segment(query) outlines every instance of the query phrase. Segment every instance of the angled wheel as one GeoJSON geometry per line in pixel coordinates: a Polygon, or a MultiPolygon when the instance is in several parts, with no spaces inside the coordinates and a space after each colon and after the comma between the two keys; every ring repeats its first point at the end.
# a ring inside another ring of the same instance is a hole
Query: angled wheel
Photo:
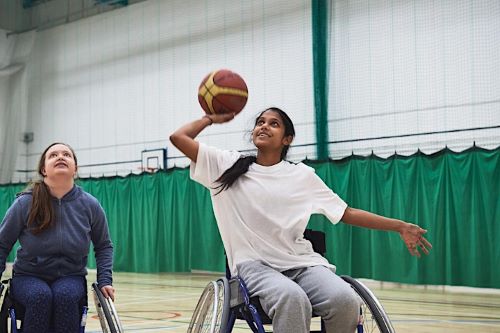
{"type": "Polygon", "coordinates": [[[229,285],[227,280],[225,277],[214,281],[209,282],[202,294],[193,313],[187,332],[190,333],[199,333],[203,332],[214,333],[225,332],[228,320],[229,308],[229,285]]]}
{"type": "Polygon", "coordinates": [[[92,284],[93,293],[93,297],[96,308],[101,326],[104,333],[119,333],[124,332],[121,322],[119,318],[115,307],[111,299],[105,298],[98,286],[96,282],[92,284]]]}
{"type": "Polygon", "coordinates": [[[8,323],[9,319],[8,308],[9,306],[6,301],[5,298],[2,297],[5,289],[4,283],[8,283],[8,281],[2,281],[0,284],[0,297],[2,300],[0,311],[0,333],[8,333],[8,323]]]}
{"type": "Polygon", "coordinates": [[[396,333],[383,307],[376,297],[364,284],[349,276],[341,276],[341,278],[348,282],[351,286],[361,298],[363,301],[360,311],[360,323],[363,329],[361,332],[370,333],[374,332],[389,333],[396,333]]]}

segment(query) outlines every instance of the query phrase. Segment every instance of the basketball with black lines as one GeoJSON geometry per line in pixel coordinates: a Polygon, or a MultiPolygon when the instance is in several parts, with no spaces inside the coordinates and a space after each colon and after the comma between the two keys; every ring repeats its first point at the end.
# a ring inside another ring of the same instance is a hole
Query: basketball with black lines
{"type": "Polygon", "coordinates": [[[215,114],[232,113],[237,114],[242,111],[247,102],[248,96],[248,89],[246,84],[242,77],[236,73],[226,69],[220,69],[210,73],[204,78],[199,87],[198,92],[198,99],[201,106],[207,114],[215,114]]]}

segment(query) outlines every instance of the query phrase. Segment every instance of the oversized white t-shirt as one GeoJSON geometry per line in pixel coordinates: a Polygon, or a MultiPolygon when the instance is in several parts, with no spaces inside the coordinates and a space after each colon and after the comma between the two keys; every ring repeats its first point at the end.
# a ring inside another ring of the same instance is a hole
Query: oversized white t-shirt
{"type": "Polygon", "coordinates": [[[228,259],[230,269],[233,276],[237,274],[237,265],[247,260],[257,260],[279,271],[310,266],[321,265],[336,269],[325,258],[313,251],[311,243],[302,236],[312,213],[324,214],[333,224],[338,223],[348,205],[334,193],[315,173],[314,169],[301,163],[295,164],[286,161],[282,161],[272,166],[263,166],[256,163],[251,164],[248,171],[237,179],[230,188],[217,194],[216,181],[242,154],[238,152],[221,150],[200,143],[196,164],[191,162],[190,174],[192,179],[207,187],[210,191],[215,216],[228,259]]]}

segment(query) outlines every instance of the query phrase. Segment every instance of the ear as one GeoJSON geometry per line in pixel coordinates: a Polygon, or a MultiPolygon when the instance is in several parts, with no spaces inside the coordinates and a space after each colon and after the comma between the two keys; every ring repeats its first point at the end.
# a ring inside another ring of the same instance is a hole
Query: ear
{"type": "Polygon", "coordinates": [[[45,168],[43,168],[42,167],[41,172],[44,177],[47,175],[46,172],[45,168]]]}
{"type": "Polygon", "coordinates": [[[285,136],[282,141],[283,144],[287,146],[291,144],[293,140],[293,136],[289,135],[290,136],[285,136]]]}

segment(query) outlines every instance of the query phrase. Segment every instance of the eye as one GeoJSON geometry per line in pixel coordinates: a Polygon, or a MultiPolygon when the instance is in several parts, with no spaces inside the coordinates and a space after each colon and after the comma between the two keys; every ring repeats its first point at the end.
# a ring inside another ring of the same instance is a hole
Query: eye
{"type": "Polygon", "coordinates": [[[72,156],[69,152],[65,152],[64,155],[66,157],[72,157],[72,156]]]}
{"type": "Polygon", "coordinates": [[[260,126],[264,124],[264,121],[262,120],[258,120],[256,124],[256,125],[260,126]]]}
{"type": "Polygon", "coordinates": [[[279,123],[276,121],[274,121],[270,124],[274,127],[279,127],[279,123]]]}
{"type": "Polygon", "coordinates": [[[57,154],[55,153],[50,153],[49,156],[49,158],[52,158],[57,156],[57,154]]]}

